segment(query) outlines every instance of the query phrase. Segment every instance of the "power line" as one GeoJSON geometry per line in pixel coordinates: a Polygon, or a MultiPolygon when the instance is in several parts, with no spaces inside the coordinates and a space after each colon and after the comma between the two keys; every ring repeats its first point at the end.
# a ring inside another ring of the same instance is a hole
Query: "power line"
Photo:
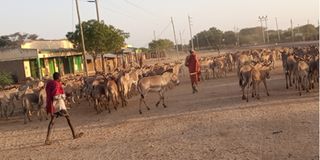
{"type": "Polygon", "coordinates": [[[130,0],[123,0],[123,1],[132,6],[138,9],[139,9],[144,12],[148,14],[149,15],[157,16],[155,14],[148,10],[142,7],[141,7],[138,5],[129,1],[130,0]]]}
{"type": "MultiPolygon", "coordinates": [[[[127,10],[123,8],[119,8],[119,5],[118,5],[114,3],[108,3],[108,6],[112,6],[110,7],[105,7],[104,5],[100,5],[100,7],[102,6],[104,10],[108,12],[109,11],[118,15],[120,15],[128,18],[132,20],[133,19],[137,21],[141,21],[142,20],[137,18],[133,16],[132,17],[132,13],[127,12],[127,10]],[[115,9],[116,8],[118,9],[115,9]]],[[[153,24],[158,26],[159,25],[157,21],[151,21],[153,20],[149,21],[150,22],[153,24]]]]}
{"type": "Polygon", "coordinates": [[[168,22],[168,23],[164,29],[160,32],[160,34],[155,37],[158,37],[159,38],[169,27],[171,24],[171,22],[168,22]]]}
{"type": "Polygon", "coordinates": [[[138,19],[134,17],[123,13],[123,12],[112,9],[111,8],[102,6],[102,8],[104,11],[111,12],[115,14],[123,16],[130,19],[138,20],[138,19]]]}

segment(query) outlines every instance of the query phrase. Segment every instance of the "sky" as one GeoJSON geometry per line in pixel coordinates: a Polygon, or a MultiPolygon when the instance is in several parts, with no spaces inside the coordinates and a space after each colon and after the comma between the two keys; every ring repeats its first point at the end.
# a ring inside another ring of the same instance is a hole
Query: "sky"
{"type": "MultiPolygon", "coordinates": [[[[215,27],[223,31],[233,30],[249,27],[260,26],[259,16],[268,16],[268,25],[269,29],[276,29],[275,18],[277,17],[279,29],[288,29],[290,26],[290,19],[292,19],[294,27],[303,25],[308,23],[318,25],[319,21],[319,0],[98,0],[100,19],[109,24],[130,33],[130,38],[125,42],[136,47],[147,47],[149,42],[154,39],[154,30],[157,38],[166,38],[174,41],[174,36],[170,18],[171,16],[174,22],[178,43],[180,43],[180,32],[182,39],[182,43],[187,43],[190,38],[188,22],[188,14],[191,18],[191,26],[193,34],[215,27]]],[[[1,4],[0,9],[0,18],[1,22],[0,29],[0,35],[5,35],[17,32],[23,32],[37,34],[40,38],[49,39],[64,39],[67,32],[74,30],[74,26],[78,23],[75,0],[0,0],[1,4]]],[[[95,4],[86,0],[78,0],[81,19],[83,21],[97,18],[95,4]]]]}

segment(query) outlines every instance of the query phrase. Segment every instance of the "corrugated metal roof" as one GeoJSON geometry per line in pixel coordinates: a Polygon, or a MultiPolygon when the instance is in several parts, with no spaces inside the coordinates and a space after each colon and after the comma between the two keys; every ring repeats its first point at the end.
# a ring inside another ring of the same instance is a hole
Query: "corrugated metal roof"
{"type": "Polygon", "coordinates": [[[66,40],[35,40],[31,41],[28,41],[23,43],[21,46],[22,49],[30,49],[47,50],[51,50],[68,49],[72,49],[74,48],[72,43],[70,41],[66,40]]]}

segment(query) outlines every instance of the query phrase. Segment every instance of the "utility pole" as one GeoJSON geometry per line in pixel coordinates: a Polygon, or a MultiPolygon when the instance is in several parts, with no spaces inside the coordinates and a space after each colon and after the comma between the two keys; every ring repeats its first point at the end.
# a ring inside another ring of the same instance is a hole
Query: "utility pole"
{"type": "Polygon", "coordinates": [[[264,19],[265,20],[266,32],[267,39],[267,43],[269,43],[269,40],[268,27],[267,23],[268,19],[266,15],[264,19]]]}
{"type": "Polygon", "coordinates": [[[280,32],[278,28],[277,16],[276,18],[275,16],[276,26],[278,37],[278,42],[280,42],[281,41],[280,36],[280,32]]]}
{"type": "Polygon", "coordinates": [[[240,37],[239,28],[234,25],[234,31],[236,41],[235,44],[237,46],[241,45],[239,43],[240,37]]]}
{"type": "Polygon", "coordinates": [[[174,24],[173,19],[171,16],[171,21],[173,29],[174,37],[175,45],[176,51],[178,54],[178,45],[176,35],[174,24]]]}
{"type": "Polygon", "coordinates": [[[292,19],[290,19],[291,27],[291,32],[292,42],[294,42],[294,34],[293,27],[293,23],[292,19]]]}
{"type": "Polygon", "coordinates": [[[82,46],[82,54],[84,67],[85,75],[88,76],[88,73],[86,60],[86,56],[85,53],[86,55],[85,45],[83,31],[82,25],[80,17],[79,9],[78,4],[78,0],[74,0],[76,1],[77,14],[79,23],[80,31],[82,46]]]}
{"type": "MultiPolygon", "coordinates": [[[[86,2],[94,2],[96,7],[96,11],[97,21],[100,22],[99,12],[98,1],[99,0],[89,0],[86,2]]],[[[100,52],[101,56],[100,59],[101,57],[101,62],[103,73],[105,73],[105,66],[104,59],[103,55],[105,54],[101,53],[100,52]]]]}
{"type": "MultiPolygon", "coordinates": [[[[236,26],[234,24],[234,35],[237,40],[236,30],[236,26]]],[[[237,46],[237,41],[236,39],[235,46],[237,46]]]]}
{"type": "Polygon", "coordinates": [[[97,21],[100,22],[99,12],[98,5],[98,0],[95,0],[96,10],[97,17],[97,21]]]}
{"type": "Polygon", "coordinates": [[[189,29],[190,30],[191,44],[191,49],[194,50],[193,36],[192,34],[191,25],[191,18],[188,14],[189,29]]]}
{"type": "Polygon", "coordinates": [[[200,50],[198,37],[196,34],[195,38],[196,36],[197,45],[197,49],[200,50]]]}
{"type": "MultiPolygon", "coordinates": [[[[105,72],[105,64],[104,57],[104,53],[100,53],[101,55],[101,60],[102,70],[104,74],[105,72]]],[[[97,21],[100,22],[99,11],[98,7],[99,9],[98,4],[98,0],[94,0],[96,7],[96,9],[97,21]]],[[[88,2],[92,2],[94,1],[90,1],[88,2]]]]}
{"type": "Polygon", "coordinates": [[[265,38],[263,26],[262,22],[264,18],[264,16],[259,17],[261,16],[258,17],[261,25],[261,29],[263,38],[263,42],[265,43],[265,38]]]}
{"type": "Polygon", "coordinates": [[[182,51],[183,51],[183,47],[182,36],[181,31],[179,31],[180,38],[181,50],[182,51]]]}
{"type": "Polygon", "coordinates": [[[155,30],[153,31],[154,41],[156,41],[156,31],[155,30]]]}
{"type": "MultiPolygon", "coordinates": [[[[160,57],[158,54],[158,51],[156,46],[155,51],[156,55],[158,59],[158,62],[160,60],[159,56],[160,57]]],[[[156,32],[157,31],[153,30],[154,41],[156,41],[157,40],[156,36],[156,32]]]]}
{"type": "Polygon", "coordinates": [[[237,43],[239,47],[240,45],[240,31],[238,27],[237,28],[237,33],[238,31],[237,38],[237,43]]]}

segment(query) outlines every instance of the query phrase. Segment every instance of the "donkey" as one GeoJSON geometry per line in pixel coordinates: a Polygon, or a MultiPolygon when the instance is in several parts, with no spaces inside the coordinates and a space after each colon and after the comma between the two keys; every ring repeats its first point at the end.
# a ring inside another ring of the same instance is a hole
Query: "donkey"
{"type": "Polygon", "coordinates": [[[270,61],[270,63],[266,64],[261,64],[259,63],[254,66],[251,72],[252,76],[252,82],[253,88],[252,93],[252,97],[256,96],[257,99],[260,99],[259,89],[259,85],[262,81],[266,90],[267,96],[269,96],[269,93],[267,87],[266,79],[270,79],[270,71],[272,66],[270,65],[274,62],[270,61]]]}
{"type": "Polygon", "coordinates": [[[246,64],[242,66],[239,70],[239,86],[241,87],[242,91],[242,100],[246,100],[248,103],[249,92],[251,80],[251,76],[252,66],[250,64],[246,64]],[[245,96],[245,89],[247,86],[247,96],[245,96]]]}
{"type": "Polygon", "coordinates": [[[8,118],[8,113],[11,108],[11,111],[9,115],[12,116],[14,114],[15,106],[14,100],[18,100],[20,99],[22,94],[23,94],[23,91],[21,91],[16,87],[14,85],[14,87],[6,89],[0,92],[0,116],[2,117],[4,116],[7,120],[8,118]]]}
{"type": "Polygon", "coordinates": [[[144,99],[148,92],[158,92],[160,97],[159,101],[156,104],[156,106],[158,106],[162,100],[162,104],[165,109],[167,107],[164,101],[164,94],[166,91],[169,83],[172,82],[177,85],[180,83],[180,82],[177,75],[173,72],[174,70],[175,69],[170,69],[166,71],[161,75],[152,76],[148,77],[145,77],[139,80],[137,88],[141,96],[139,106],[139,113],[142,114],[141,107],[141,103],[143,102],[148,110],[150,110],[144,99]]]}

